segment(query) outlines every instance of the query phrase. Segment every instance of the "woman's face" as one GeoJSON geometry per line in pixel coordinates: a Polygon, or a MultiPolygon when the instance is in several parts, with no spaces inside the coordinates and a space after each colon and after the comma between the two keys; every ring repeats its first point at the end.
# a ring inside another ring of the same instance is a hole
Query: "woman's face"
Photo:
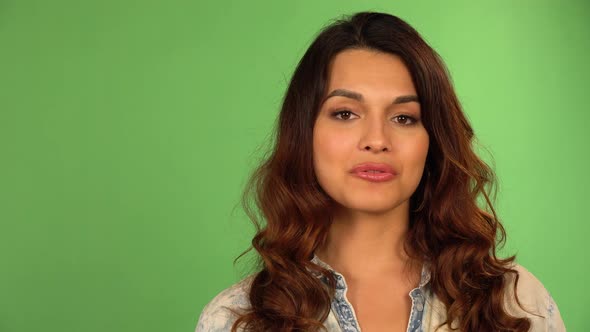
{"type": "Polygon", "coordinates": [[[319,183],[329,196],[345,208],[373,213],[386,212],[403,205],[409,206],[409,199],[416,189],[422,176],[429,146],[429,136],[421,121],[421,111],[410,73],[399,57],[391,54],[361,49],[344,50],[335,56],[329,69],[329,79],[327,92],[315,122],[313,134],[313,154],[314,170],[319,183]],[[383,173],[373,174],[351,172],[356,165],[365,163],[378,163],[390,166],[393,172],[389,179],[375,182],[361,177],[389,175],[383,173]]]}

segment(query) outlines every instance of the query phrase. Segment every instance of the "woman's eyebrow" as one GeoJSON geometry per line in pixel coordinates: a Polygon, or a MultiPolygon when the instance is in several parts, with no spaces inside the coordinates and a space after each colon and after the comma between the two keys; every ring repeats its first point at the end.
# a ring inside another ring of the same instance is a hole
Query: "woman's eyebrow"
{"type": "MultiPolygon", "coordinates": [[[[340,96],[353,99],[362,102],[365,100],[362,94],[357,92],[345,89],[335,89],[326,97],[322,103],[326,101],[329,97],[340,96]]],[[[396,97],[391,104],[398,104],[412,102],[419,102],[418,96],[414,95],[404,95],[396,97]]]]}

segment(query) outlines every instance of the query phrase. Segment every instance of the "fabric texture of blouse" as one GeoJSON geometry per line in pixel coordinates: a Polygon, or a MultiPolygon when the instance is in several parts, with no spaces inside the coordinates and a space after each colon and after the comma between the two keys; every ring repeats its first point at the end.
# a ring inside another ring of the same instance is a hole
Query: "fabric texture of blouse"
{"type": "MultiPolygon", "coordinates": [[[[517,291],[520,302],[526,309],[544,317],[539,317],[522,310],[514,299],[513,284],[514,274],[507,274],[508,285],[504,303],[507,311],[514,316],[529,318],[532,322],[530,332],[561,332],[566,330],[556,303],[543,285],[534,275],[519,264],[514,264],[513,268],[518,271],[519,277],[517,291]]],[[[249,307],[248,293],[254,275],[251,275],[221,292],[208,303],[202,311],[196,327],[196,332],[228,332],[237,318],[227,307],[238,310],[249,307]]],[[[418,286],[409,292],[412,304],[406,332],[424,332],[433,331],[446,320],[446,307],[429,288],[430,276],[428,262],[422,266],[421,279],[418,286]]],[[[362,331],[355,314],[354,308],[346,298],[347,286],[344,276],[314,255],[312,262],[329,270],[333,273],[337,280],[335,296],[332,301],[329,315],[323,323],[328,332],[358,332],[362,331]]],[[[437,330],[443,332],[451,331],[447,324],[437,330]]]]}

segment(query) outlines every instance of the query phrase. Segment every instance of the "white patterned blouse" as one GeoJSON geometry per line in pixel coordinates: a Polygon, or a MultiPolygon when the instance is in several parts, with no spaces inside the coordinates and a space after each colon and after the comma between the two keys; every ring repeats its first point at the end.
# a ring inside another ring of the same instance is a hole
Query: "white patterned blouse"
{"type": "MultiPolygon", "coordinates": [[[[519,317],[528,317],[532,320],[531,332],[561,332],[566,330],[556,303],[540,281],[534,275],[519,264],[512,266],[519,272],[519,278],[517,290],[520,302],[530,311],[537,313],[544,317],[534,316],[522,310],[513,298],[513,287],[508,287],[505,299],[505,306],[512,315],[519,317]]],[[[229,332],[236,318],[227,308],[240,309],[249,307],[248,292],[253,274],[221,292],[210,301],[203,309],[197,324],[195,332],[229,332]]],[[[423,332],[434,331],[440,324],[446,320],[446,312],[444,304],[438,300],[429,287],[430,274],[427,263],[422,268],[421,279],[418,286],[408,293],[413,302],[407,327],[407,332],[423,332]]],[[[337,280],[336,293],[331,305],[331,310],[328,317],[323,323],[328,332],[358,332],[362,331],[355,315],[354,309],[346,297],[347,286],[344,276],[314,255],[312,262],[332,271],[337,280]]],[[[441,332],[451,331],[449,326],[445,325],[437,330],[441,332]]],[[[513,274],[508,274],[508,285],[513,285],[513,274]]]]}

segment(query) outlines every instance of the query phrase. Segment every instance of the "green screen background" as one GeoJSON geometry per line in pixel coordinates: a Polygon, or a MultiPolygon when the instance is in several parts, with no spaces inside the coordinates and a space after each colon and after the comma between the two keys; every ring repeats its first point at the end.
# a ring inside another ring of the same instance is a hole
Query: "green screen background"
{"type": "Polygon", "coordinates": [[[247,261],[234,267],[231,260],[248,247],[254,229],[238,205],[245,179],[265,148],[292,70],[318,30],[332,18],[361,10],[388,11],[411,23],[447,62],[459,97],[483,147],[482,156],[493,164],[499,179],[497,210],[509,233],[504,254],[517,254],[518,262],[535,274],[555,298],[569,331],[589,331],[584,295],[590,269],[586,259],[590,230],[585,213],[590,179],[587,91],[590,72],[590,5],[584,1],[268,1],[65,1],[0,1],[0,263],[0,331],[193,331],[202,308],[212,297],[248,273],[247,261]]]}

